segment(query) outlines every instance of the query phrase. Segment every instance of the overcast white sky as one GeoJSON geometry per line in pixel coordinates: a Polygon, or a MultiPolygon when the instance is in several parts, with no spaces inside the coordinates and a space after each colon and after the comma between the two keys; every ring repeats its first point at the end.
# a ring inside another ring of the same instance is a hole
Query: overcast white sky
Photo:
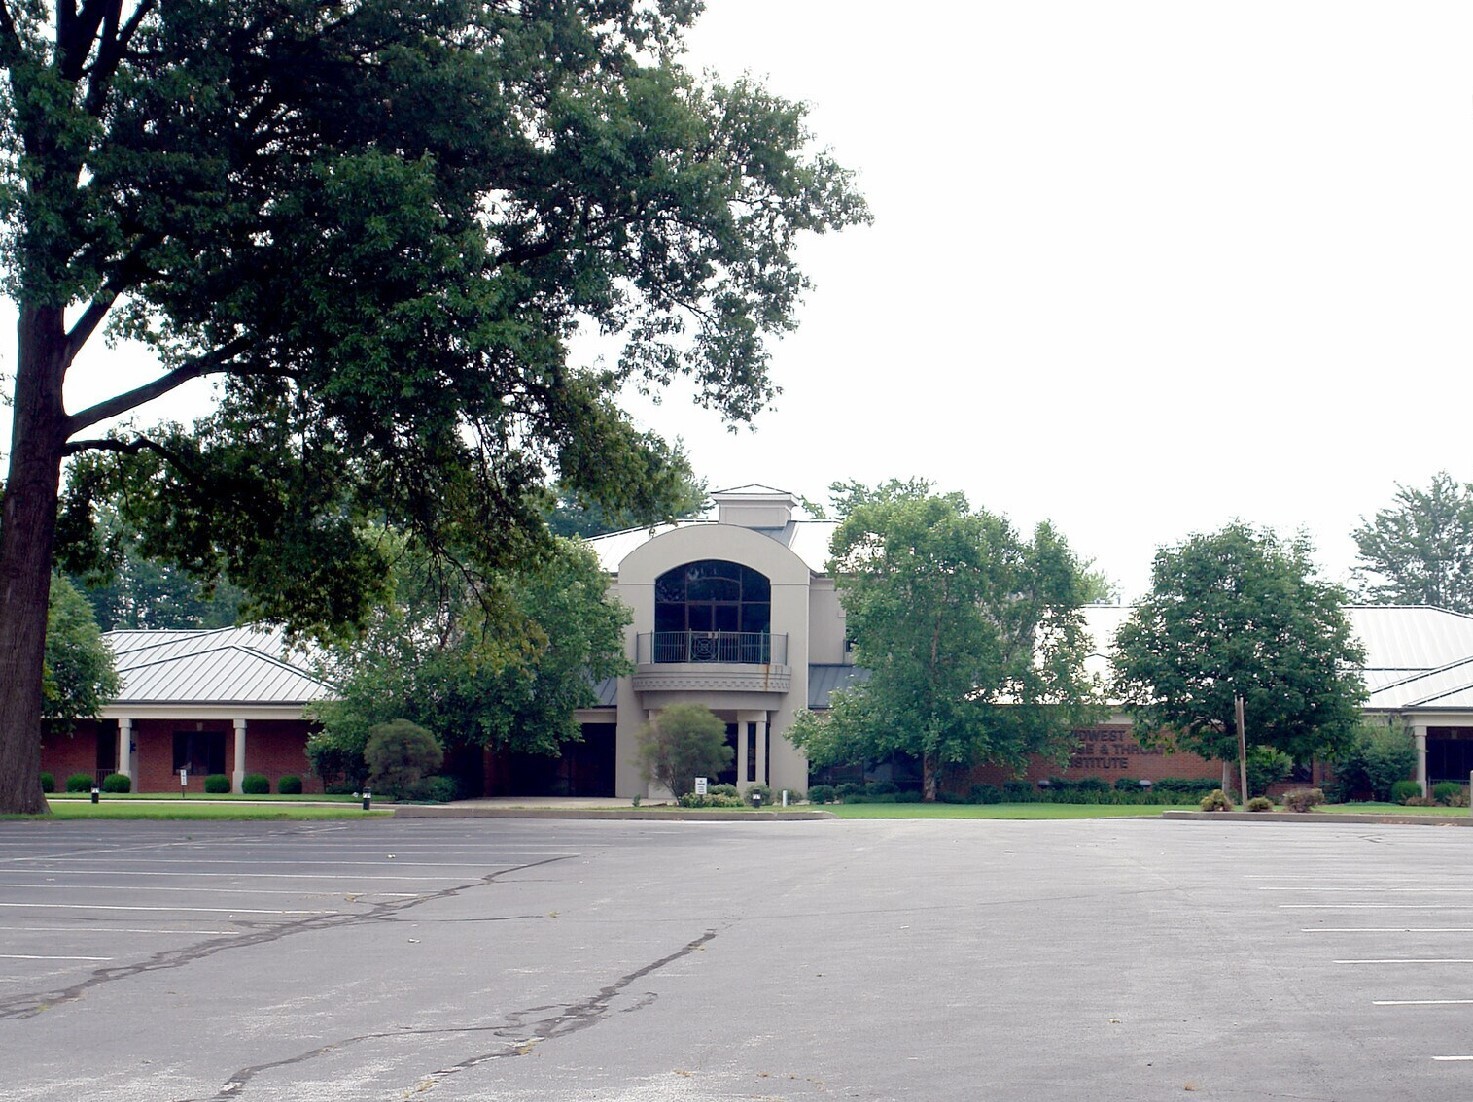
{"type": "Polygon", "coordinates": [[[1237,518],[1312,535],[1330,576],[1342,576],[1355,559],[1349,530],[1390,502],[1396,483],[1423,484],[1440,468],[1473,481],[1468,442],[1473,261],[1473,3],[1455,2],[1047,0],[888,4],[836,0],[713,0],[691,41],[694,61],[732,76],[747,68],[781,94],[810,102],[814,131],[858,174],[876,223],[817,241],[803,253],[814,282],[798,332],[778,346],[771,366],[784,392],[776,409],[736,436],[672,399],[651,423],[684,437],[698,469],[716,487],[756,480],[819,498],[832,480],[923,476],[1027,527],[1047,516],[1131,598],[1146,588],[1154,548],[1237,518]]]}
{"type": "MultiPolygon", "coordinates": [[[[1344,577],[1355,556],[1349,530],[1390,501],[1396,483],[1423,484],[1440,468],[1473,481],[1467,438],[1473,258],[1473,4],[1458,2],[1044,0],[889,4],[851,0],[713,0],[691,40],[693,66],[761,76],[775,92],[811,103],[814,132],[858,173],[875,225],[812,241],[802,255],[814,282],[798,331],[776,347],[771,370],[784,391],[776,408],[736,435],[674,395],[639,415],[667,435],[679,435],[712,488],[760,481],[821,500],[832,481],[924,477],[1028,528],[1047,516],[1131,598],[1145,589],[1154,549],[1235,518],[1313,535],[1330,577],[1344,577]]],[[[95,354],[67,390],[118,389],[119,359],[95,354]]]]}

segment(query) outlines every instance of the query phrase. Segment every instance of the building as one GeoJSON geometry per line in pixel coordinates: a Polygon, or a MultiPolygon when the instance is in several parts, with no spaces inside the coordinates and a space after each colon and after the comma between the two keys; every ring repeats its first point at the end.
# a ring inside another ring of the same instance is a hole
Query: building
{"type": "MultiPolygon", "coordinates": [[[[725,722],[735,757],[730,771],[712,781],[807,790],[808,761],[783,737],[800,711],[827,708],[831,693],[866,676],[853,664],[838,592],[824,568],[836,522],[807,518],[793,495],[770,486],[748,485],[715,493],[715,516],[603,535],[588,541],[610,578],[611,593],[633,611],[625,646],[635,672],[597,687],[597,704],[578,713],[584,742],[567,747],[561,758],[492,752],[461,770],[480,773],[484,792],[498,795],[655,796],[636,759],[640,732],[661,709],[687,700],[704,704],[725,722]]],[[[127,772],[140,792],[177,789],[183,767],[191,792],[202,787],[204,774],[225,773],[237,792],[245,774],[301,775],[309,791],[322,783],[309,775],[304,750],[311,726],[303,710],[332,691],[288,651],[278,631],[240,628],[215,631],[107,632],[124,685],[120,697],[70,735],[49,735],[43,746],[43,767],[59,779],[72,772],[127,772]]],[[[1425,787],[1443,780],[1466,780],[1473,769],[1473,617],[1425,607],[1353,606],[1348,614],[1367,652],[1368,717],[1408,731],[1418,749],[1418,778],[1425,787]]],[[[1065,766],[1037,758],[1025,768],[1025,779],[1100,777],[1109,781],[1221,777],[1223,765],[1186,752],[1169,753],[1137,743],[1128,718],[1120,714],[1078,733],[1078,748],[1065,766]]],[[[1092,605],[1082,611],[1094,641],[1089,670],[1108,681],[1110,642],[1130,608],[1092,605]]],[[[952,788],[1012,779],[1002,768],[983,766],[951,776],[952,788]]]]}
{"type": "Polygon", "coordinates": [[[312,674],[305,661],[290,652],[280,630],[246,627],[211,630],[112,631],[102,637],[114,653],[122,691],[95,719],[79,721],[72,733],[49,733],[43,738],[42,767],[61,783],[70,774],[85,772],[100,778],[115,771],[131,777],[134,791],[202,791],[206,775],[229,775],[232,791],[240,792],[244,776],[255,773],[267,776],[274,792],[282,775],[301,776],[305,791],[321,791],[320,779],[309,776],[304,744],[313,727],[303,712],[308,705],[331,696],[331,688],[312,674]]]}

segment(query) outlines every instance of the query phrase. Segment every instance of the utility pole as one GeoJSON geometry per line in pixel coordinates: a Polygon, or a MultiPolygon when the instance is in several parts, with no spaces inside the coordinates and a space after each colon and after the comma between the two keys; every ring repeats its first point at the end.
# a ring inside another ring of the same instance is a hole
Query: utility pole
{"type": "Polygon", "coordinates": [[[1239,766],[1241,799],[1245,808],[1249,797],[1247,784],[1246,761],[1247,745],[1245,727],[1245,705],[1243,696],[1239,694],[1235,696],[1235,716],[1239,749],[1239,766]]]}

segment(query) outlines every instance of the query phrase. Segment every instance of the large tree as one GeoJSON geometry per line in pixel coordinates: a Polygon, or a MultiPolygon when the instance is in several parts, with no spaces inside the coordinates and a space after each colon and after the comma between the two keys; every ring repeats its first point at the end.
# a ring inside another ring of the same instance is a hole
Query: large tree
{"type": "Polygon", "coordinates": [[[1473,613],[1473,485],[1457,483],[1446,471],[1435,474],[1426,489],[1398,485],[1392,504],[1352,531],[1360,561],[1355,570],[1363,598],[1377,604],[1423,604],[1465,613],[1473,613]]]}
{"type": "Polygon", "coordinates": [[[836,580],[857,662],[871,673],[868,681],[835,695],[827,717],[806,716],[795,727],[794,740],[817,765],[869,760],[899,750],[922,760],[924,799],[935,800],[941,767],[946,763],[998,762],[1019,766],[1031,752],[1062,753],[1069,747],[1071,728],[1092,715],[1094,688],[1082,668],[1088,645],[1080,610],[1087,586],[1082,569],[1062,537],[1045,522],[1026,541],[1001,517],[970,508],[962,494],[933,494],[929,483],[913,481],[871,488],[852,485],[835,488],[843,518],[833,538],[829,570],[836,580]]]}
{"type": "Polygon", "coordinates": [[[595,704],[595,682],[627,672],[622,637],[630,612],[609,597],[606,577],[592,551],[577,541],[558,539],[541,563],[473,579],[385,534],[384,541],[396,548],[392,595],[373,612],[371,625],[356,642],[331,650],[324,675],[339,688],[338,698],[317,708],[325,729],[309,741],[308,752],[320,774],[359,784],[366,778],[365,750],[372,727],[401,717],[430,730],[447,750],[471,747],[553,754],[582,737],[575,710],[595,704]]]}
{"type": "Polygon", "coordinates": [[[1114,654],[1115,692],[1131,714],[1142,740],[1173,742],[1209,758],[1230,762],[1239,759],[1235,697],[1244,697],[1247,745],[1281,750],[1300,762],[1341,751],[1353,736],[1365,692],[1359,672],[1365,657],[1344,612],[1345,594],[1340,587],[1319,580],[1306,539],[1282,540],[1273,533],[1235,522],[1217,532],[1192,535],[1180,545],[1159,549],[1153,561],[1152,588],[1117,632],[1114,654]]]}
{"type": "Polygon", "coordinates": [[[693,0],[0,0],[0,198],[9,293],[19,306],[13,429],[0,540],[0,812],[45,810],[36,779],[46,603],[59,521],[69,549],[86,545],[91,502],[110,496],[142,534],[146,553],[249,589],[262,614],[305,628],[360,622],[385,583],[386,560],[364,533],[366,519],[400,525],[427,549],[468,548],[486,570],[535,559],[546,550],[544,484],[555,478],[606,508],[656,509],[661,448],[616,409],[618,388],[691,376],[700,401],[734,419],[749,418],[772,397],[764,338],[791,328],[805,281],[793,260],[795,238],[867,217],[846,172],[811,144],[803,109],[744,79],[728,85],[694,78],[680,66],[681,35],[701,7],[693,0]],[[157,353],[158,374],[144,384],[68,407],[62,389],[76,355],[108,327],[157,353]],[[201,377],[215,380],[215,412],[191,425],[105,427],[201,377]],[[591,369],[570,360],[569,339],[581,327],[623,338],[613,366],[591,369]],[[67,456],[82,459],[58,509],[60,467],[67,456]]]}

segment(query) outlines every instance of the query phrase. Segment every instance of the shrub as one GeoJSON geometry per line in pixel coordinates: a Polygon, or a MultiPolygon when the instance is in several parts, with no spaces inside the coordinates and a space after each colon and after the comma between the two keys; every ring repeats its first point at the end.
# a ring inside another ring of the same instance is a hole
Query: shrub
{"type": "Polygon", "coordinates": [[[43,793],[49,793],[54,791],[55,787],[55,782],[53,774],[49,772],[42,772],[40,775],[40,782],[43,793]]]}
{"type": "Polygon", "coordinates": [[[709,791],[704,795],[688,792],[678,797],[677,802],[680,807],[697,809],[704,808],[740,808],[746,806],[742,797],[735,795],[729,795],[722,793],[713,793],[709,791]]]}
{"type": "MultiPolygon", "coordinates": [[[[917,803],[922,802],[922,793],[918,790],[908,790],[891,794],[889,798],[892,798],[894,803],[917,803]]],[[[887,797],[881,797],[882,800],[887,797]]]]}
{"type": "Polygon", "coordinates": [[[68,776],[65,783],[65,789],[67,793],[89,792],[94,782],[93,774],[78,772],[68,776]]]}
{"type": "Polygon", "coordinates": [[[353,784],[347,781],[335,781],[326,783],[324,787],[324,793],[331,795],[355,795],[361,790],[359,786],[353,784]]]}
{"type": "Polygon", "coordinates": [[[231,786],[229,777],[224,774],[210,774],[205,777],[204,784],[204,791],[209,794],[222,794],[229,793],[231,786]]]}
{"type": "Polygon", "coordinates": [[[833,802],[836,796],[834,786],[825,784],[812,785],[808,791],[808,799],[810,803],[822,805],[833,802]]]}
{"type": "MultiPolygon", "coordinates": [[[[806,797],[805,793],[798,788],[788,789],[788,798],[790,804],[803,802],[806,797]]],[[[781,805],[781,791],[778,792],[777,799],[777,803],[781,805]]]]}
{"type": "Polygon", "coordinates": [[[693,791],[695,777],[717,775],[731,764],[735,752],[725,741],[725,724],[703,705],[696,703],[678,703],[663,709],[640,736],[639,755],[647,778],[666,787],[676,798],[693,791]]]}
{"type": "Polygon", "coordinates": [[[1293,771],[1294,761],[1288,754],[1275,748],[1258,746],[1250,749],[1247,758],[1247,777],[1249,792],[1262,794],[1272,785],[1288,779],[1293,771]]]}
{"type": "Polygon", "coordinates": [[[1416,751],[1414,742],[1404,730],[1366,722],[1359,727],[1346,750],[1335,761],[1336,782],[1345,796],[1381,800],[1396,799],[1389,793],[1396,782],[1406,780],[1416,767],[1416,751]]]}
{"type": "Polygon", "coordinates": [[[1460,806],[1460,798],[1463,793],[1463,786],[1457,782],[1443,781],[1433,786],[1432,795],[1438,803],[1448,806],[1460,806]]]}
{"type": "Polygon", "coordinates": [[[456,799],[458,792],[458,786],[454,778],[443,776],[434,776],[421,780],[414,788],[411,795],[415,799],[439,803],[446,803],[456,799]]]}
{"type": "Polygon", "coordinates": [[[836,793],[839,800],[848,802],[854,798],[865,794],[865,785],[853,782],[845,782],[840,784],[836,788],[836,793]]]}
{"type": "Polygon", "coordinates": [[[1030,782],[1022,780],[1012,780],[1007,782],[1002,786],[1003,796],[1003,802],[1037,802],[1041,799],[1039,789],[1030,782]]]}
{"type": "Polygon", "coordinates": [[[411,798],[424,777],[436,773],[443,761],[443,752],[434,734],[413,722],[402,718],[376,725],[369,730],[364,756],[369,769],[368,785],[371,790],[382,795],[400,798],[411,798]]]}
{"type": "Polygon", "coordinates": [[[885,781],[887,782],[872,782],[865,787],[865,791],[866,795],[875,796],[889,795],[898,793],[900,789],[896,783],[885,781]]]}
{"type": "Polygon", "coordinates": [[[1299,813],[1308,813],[1316,806],[1325,802],[1324,792],[1318,788],[1297,788],[1285,792],[1281,800],[1286,810],[1299,813]]]}
{"type": "Polygon", "coordinates": [[[771,807],[773,803],[772,791],[769,785],[763,784],[753,784],[748,787],[744,797],[746,803],[756,806],[760,796],[760,806],[771,807]]]}
{"type": "Polygon", "coordinates": [[[1140,791],[1142,787],[1138,779],[1125,777],[1117,779],[1113,786],[1116,791],[1128,793],[1140,791]]]}
{"type": "Polygon", "coordinates": [[[987,784],[974,784],[970,790],[968,799],[971,804],[998,804],[1003,802],[1003,790],[998,786],[987,784]]]}
{"type": "Polygon", "coordinates": [[[1230,811],[1234,809],[1234,804],[1221,788],[1216,788],[1209,794],[1203,797],[1199,805],[1201,811],[1210,812],[1230,811]]]}
{"type": "Polygon", "coordinates": [[[1268,812],[1273,811],[1275,806],[1272,800],[1264,796],[1257,796],[1250,799],[1246,805],[1248,812],[1268,812]]]}
{"type": "Polygon", "coordinates": [[[270,793],[270,784],[268,778],[260,774],[246,774],[242,780],[242,793],[258,795],[270,793]]]}
{"type": "Polygon", "coordinates": [[[1419,782],[1408,780],[1400,780],[1390,785],[1390,798],[1393,803],[1405,804],[1408,799],[1422,795],[1422,790],[1419,782]]]}
{"type": "Polygon", "coordinates": [[[716,784],[712,785],[708,785],[707,792],[713,794],[735,796],[739,796],[740,792],[735,784],[716,784]]]}
{"type": "Polygon", "coordinates": [[[301,778],[296,775],[283,775],[278,782],[278,792],[283,795],[296,795],[302,793],[303,786],[301,778]]]}
{"type": "Polygon", "coordinates": [[[1437,806],[1437,801],[1433,798],[1420,795],[1415,795],[1409,797],[1402,802],[1404,806],[1425,807],[1437,806]]]}
{"type": "Polygon", "coordinates": [[[115,772],[107,775],[101,783],[102,792],[113,793],[126,793],[131,791],[132,785],[130,776],[115,772]]]}

